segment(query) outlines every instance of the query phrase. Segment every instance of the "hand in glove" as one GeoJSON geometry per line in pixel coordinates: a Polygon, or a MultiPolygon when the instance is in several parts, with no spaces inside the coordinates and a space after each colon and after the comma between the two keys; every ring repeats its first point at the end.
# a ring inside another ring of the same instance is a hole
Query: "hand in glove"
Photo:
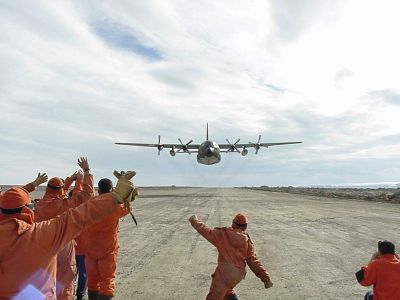
{"type": "Polygon", "coordinates": [[[190,223],[191,222],[195,220],[197,220],[197,216],[195,214],[193,215],[189,218],[190,223]]]}
{"type": "Polygon", "coordinates": [[[71,176],[70,174],[70,179],[73,181],[77,180],[79,175],[80,171],[75,171],[71,176]]]}
{"type": "Polygon", "coordinates": [[[266,289],[273,287],[273,284],[271,280],[267,281],[269,282],[264,283],[266,289]]]}
{"type": "Polygon", "coordinates": [[[78,164],[82,169],[84,171],[89,171],[90,169],[89,170],[89,165],[88,161],[86,157],[81,157],[79,158],[78,159],[78,164]]]}
{"type": "Polygon", "coordinates": [[[133,182],[131,180],[132,177],[136,175],[136,171],[128,171],[126,172],[122,171],[120,172],[114,171],[113,175],[114,174],[118,180],[115,188],[113,194],[117,196],[117,199],[118,203],[126,203],[134,200],[136,195],[137,195],[137,188],[134,188],[133,182]]]}
{"type": "Polygon", "coordinates": [[[31,183],[36,187],[43,183],[47,182],[48,178],[48,177],[46,173],[41,174],[39,172],[38,175],[36,179],[31,183]]]}

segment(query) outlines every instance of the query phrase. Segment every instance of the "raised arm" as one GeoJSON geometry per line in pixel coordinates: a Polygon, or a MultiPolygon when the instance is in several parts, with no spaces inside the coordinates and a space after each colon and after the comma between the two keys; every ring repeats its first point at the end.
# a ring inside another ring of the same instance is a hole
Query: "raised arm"
{"type": "Polygon", "coordinates": [[[216,247],[217,247],[218,241],[220,240],[219,237],[219,231],[220,230],[211,228],[205,225],[202,221],[198,219],[196,215],[192,215],[189,219],[189,221],[194,229],[201,235],[216,247]]]}
{"type": "Polygon", "coordinates": [[[81,168],[83,172],[83,181],[81,185],[80,186],[79,179],[77,180],[76,184],[78,184],[77,189],[83,189],[80,191],[75,192],[75,188],[73,193],[72,197],[68,199],[68,205],[71,207],[75,207],[79,205],[93,197],[94,197],[94,183],[93,176],[94,175],[90,174],[90,170],[88,161],[86,157],[82,157],[78,159],[78,164],[81,168]]]}
{"type": "MultiPolygon", "coordinates": [[[[80,177],[81,172],[79,171],[75,171],[74,173],[66,178],[65,177],[64,184],[64,191],[67,195],[69,189],[73,182],[78,180],[80,177]]],[[[78,183],[75,183],[75,188],[77,184],[78,183]]]]}
{"type": "MultiPolygon", "coordinates": [[[[73,196],[77,195],[83,191],[84,179],[84,175],[82,171],[81,170],[77,172],[76,179],[75,183],[74,188],[72,191],[72,196],[73,196]]],[[[93,194],[94,196],[94,192],[93,190],[93,194]]],[[[90,190],[89,193],[91,193],[90,190]]]]}
{"type": "Polygon", "coordinates": [[[48,178],[47,174],[46,173],[40,174],[40,172],[39,172],[35,180],[23,186],[23,188],[29,192],[29,193],[33,192],[36,188],[38,186],[43,183],[47,182],[48,178]]]}
{"type": "Polygon", "coordinates": [[[42,245],[43,249],[56,253],[65,247],[65,245],[80,233],[85,228],[118,211],[120,204],[125,204],[125,202],[130,201],[130,195],[133,189],[133,185],[131,185],[129,179],[125,178],[118,179],[118,182],[114,192],[101,195],[93,198],[78,207],[71,209],[51,220],[35,223],[35,227],[33,233],[38,244],[42,245]]]}

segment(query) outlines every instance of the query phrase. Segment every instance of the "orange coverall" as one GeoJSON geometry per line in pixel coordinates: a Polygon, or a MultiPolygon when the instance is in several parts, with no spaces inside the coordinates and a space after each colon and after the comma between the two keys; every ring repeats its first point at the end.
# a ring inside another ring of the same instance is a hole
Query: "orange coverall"
{"type": "Polygon", "coordinates": [[[56,285],[56,256],[81,230],[113,213],[120,207],[112,194],[108,193],[94,198],[79,206],[66,212],[50,220],[32,224],[24,221],[23,214],[6,215],[0,213],[0,300],[5,300],[24,295],[21,299],[39,299],[33,296],[42,293],[46,300],[57,300],[55,291],[56,285]]]}
{"type": "Polygon", "coordinates": [[[218,264],[216,269],[212,276],[212,282],[206,300],[220,300],[227,299],[235,294],[233,288],[245,277],[246,271],[246,263],[255,274],[258,277],[266,284],[270,279],[269,275],[258,259],[256,253],[254,245],[248,235],[244,230],[230,227],[216,228],[210,228],[198,219],[191,220],[191,225],[206,239],[218,249],[218,264]]]}
{"type": "Polygon", "coordinates": [[[368,286],[373,285],[373,300],[396,300],[400,299],[400,260],[393,254],[386,254],[379,257],[379,258],[362,267],[364,278],[359,283],[364,286],[368,286]]]}
{"type": "MultiPolygon", "coordinates": [[[[86,230],[82,231],[80,235],[75,238],[75,256],[84,255],[85,251],[85,240],[84,235],[85,231],[86,230]]],[[[72,192],[72,196],[76,196],[77,195],[81,192],[83,191],[83,179],[79,179],[75,181],[75,185],[73,190],[72,192]]],[[[68,176],[65,180],[65,186],[66,188],[68,182],[69,186],[68,184],[69,187],[71,185],[70,180],[72,183],[72,178],[71,180],[68,176]]],[[[65,187],[64,189],[65,192],[65,187]]]]}
{"type": "MultiPolygon", "coordinates": [[[[82,192],[77,193],[71,197],[66,197],[62,192],[62,196],[58,193],[61,191],[47,190],[43,198],[36,203],[35,208],[35,221],[38,222],[51,219],[61,214],[71,208],[76,207],[94,196],[93,181],[93,176],[85,172],[82,187],[82,192]]],[[[75,242],[71,241],[66,247],[59,252],[57,256],[57,299],[62,300],[69,300],[73,298],[74,286],[73,282],[76,274],[75,251],[75,242]]]]}
{"type": "Polygon", "coordinates": [[[88,290],[92,291],[96,291],[101,294],[113,297],[115,290],[115,280],[116,264],[119,246],[118,243],[118,226],[120,218],[128,214],[130,210],[126,208],[122,205],[114,214],[89,227],[85,232],[85,242],[86,246],[85,250],[85,264],[88,281],[88,290]]]}

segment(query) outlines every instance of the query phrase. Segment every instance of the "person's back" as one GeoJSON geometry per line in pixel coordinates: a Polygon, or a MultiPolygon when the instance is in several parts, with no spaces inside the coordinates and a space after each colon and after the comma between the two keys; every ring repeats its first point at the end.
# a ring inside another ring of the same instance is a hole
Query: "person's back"
{"type": "Polygon", "coordinates": [[[89,227],[85,232],[86,254],[96,258],[99,258],[108,253],[115,250],[118,246],[118,233],[119,219],[124,216],[130,212],[120,207],[117,212],[112,215],[89,227]]]}
{"type": "Polygon", "coordinates": [[[218,258],[218,262],[222,262],[230,264],[235,266],[238,268],[244,269],[246,265],[247,254],[249,247],[249,239],[247,234],[243,230],[230,227],[225,227],[221,228],[214,228],[215,232],[216,240],[215,245],[219,253],[218,258]]]}
{"type": "Polygon", "coordinates": [[[378,252],[374,253],[369,263],[361,268],[361,270],[356,273],[356,277],[360,284],[364,286],[368,286],[373,285],[373,299],[378,300],[382,299],[387,300],[391,300],[400,299],[400,261],[399,257],[395,252],[395,248],[394,244],[388,241],[378,242],[378,252]]]}
{"type": "MultiPolygon", "coordinates": [[[[89,165],[86,158],[79,158],[78,163],[84,172],[83,178],[82,189],[79,193],[76,193],[70,197],[66,197],[64,182],[61,178],[55,177],[49,181],[43,198],[36,202],[35,209],[35,221],[38,222],[52,219],[70,209],[78,206],[94,196],[93,181],[93,177],[89,172],[89,165]]],[[[60,299],[71,299],[73,292],[73,282],[76,273],[74,241],[72,241],[65,246],[57,255],[57,279],[59,290],[57,290],[57,297],[60,299]]]]}
{"type": "MultiPolygon", "coordinates": [[[[118,246],[118,231],[119,219],[130,212],[122,207],[113,214],[91,226],[85,231],[85,236],[87,248],[86,249],[86,253],[96,258],[99,258],[108,253],[115,250],[118,246]]],[[[99,182],[99,195],[105,193],[112,192],[113,188],[112,183],[109,179],[101,179],[99,182]]]]}
{"type": "Polygon", "coordinates": [[[211,228],[207,226],[194,215],[189,220],[191,224],[200,234],[217,248],[218,252],[218,264],[216,269],[212,275],[212,282],[206,300],[225,299],[238,299],[233,289],[245,276],[246,272],[245,268],[247,263],[256,276],[262,280],[266,288],[272,287],[272,283],[266,270],[260,262],[257,257],[254,246],[249,236],[246,232],[247,226],[247,218],[242,214],[237,214],[232,222],[232,227],[215,228],[211,228]]]}
{"type": "MultiPolygon", "coordinates": [[[[110,299],[114,296],[115,288],[115,280],[116,264],[118,252],[118,229],[119,219],[129,213],[130,209],[121,206],[113,214],[91,226],[84,232],[85,239],[85,261],[88,283],[88,292],[89,300],[99,297],[103,297],[100,299],[110,299]]],[[[98,189],[99,195],[113,191],[113,186],[111,180],[107,178],[102,178],[98,184],[98,189]]]]}
{"type": "MultiPolygon", "coordinates": [[[[8,215],[0,214],[0,280],[1,284],[0,293],[0,299],[10,299],[19,292],[26,291],[35,287],[40,287],[45,294],[47,299],[56,299],[55,290],[55,283],[56,261],[56,253],[50,249],[49,244],[44,241],[43,231],[44,223],[33,223],[33,212],[24,208],[21,213],[13,215],[8,215]],[[24,272],[19,272],[22,267],[24,272]]],[[[22,194],[28,191],[22,190],[16,190],[21,198],[26,196],[22,194]]],[[[57,250],[57,244],[53,247],[57,250]]],[[[51,235],[50,231],[48,239],[51,235]]]]}

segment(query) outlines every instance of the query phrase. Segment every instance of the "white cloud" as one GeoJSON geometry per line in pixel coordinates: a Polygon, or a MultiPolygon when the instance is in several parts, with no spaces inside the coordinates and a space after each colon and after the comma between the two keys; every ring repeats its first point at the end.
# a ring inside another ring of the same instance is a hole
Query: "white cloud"
{"type": "MultiPolygon", "coordinates": [[[[144,184],[196,184],[197,180],[205,185],[224,184],[232,172],[241,172],[241,177],[232,176],[231,184],[269,184],[265,180],[272,180],[265,171],[255,178],[251,168],[258,164],[270,164],[271,159],[283,182],[293,183],[298,175],[288,163],[279,168],[279,163],[301,161],[311,164],[308,170],[314,170],[313,161],[325,162],[358,159],[395,159],[397,145],[381,139],[382,145],[372,144],[383,137],[399,134],[397,118],[400,106],[392,102],[399,88],[399,44],[396,38],[398,4],[390,0],[378,3],[355,1],[339,2],[307,1],[302,5],[289,1],[198,1],[154,1],[72,2],[5,2],[0,4],[0,24],[3,33],[0,37],[0,91],[2,95],[0,114],[0,133],[7,146],[0,160],[0,183],[26,182],[39,169],[67,174],[75,168],[75,156],[89,155],[98,169],[96,176],[105,177],[115,168],[136,164],[143,173],[144,184]],[[194,156],[170,158],[166,152],[158,158],[155,150],[116,147],[114,141],[156,142],[159,133],[164,142],[177,142],[176,137],[201,143],[205,136],[205,125],[210,122],[210,136],[218,142],[240,138],[245,142],[256,140],[260,133],[265,141],[303,140],[303,146],[287,146],[262,152],[256,157],[224,157],[220,165],[211,167],[198,166],[194,156]],[[110,41],[95,28],[100,25],[114,27],[105,33],[132,40],[128,46],[119,40],[110,41]],[[155,174],[159,168],[172,175],[155,174]],[[378,94],[373,91],[389,91],[393,94],[378,94]],[[192,171],[193,177],[185,176],[192,171]]],[[[323,169],[326,180],[337,175],[323,169]]],[[[310,185],[317,177],[310,174],[310,185]]],[[[351,172],[353,177],[356,182],[358,174],[351,172]]]]}

